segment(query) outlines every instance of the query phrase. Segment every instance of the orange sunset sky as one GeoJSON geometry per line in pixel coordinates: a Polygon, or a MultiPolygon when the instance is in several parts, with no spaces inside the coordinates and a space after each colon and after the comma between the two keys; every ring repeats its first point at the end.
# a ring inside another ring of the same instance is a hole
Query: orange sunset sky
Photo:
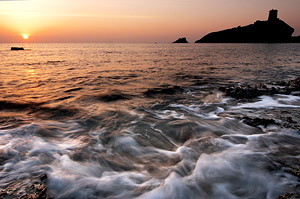
{"type": "Polygon", "coordinates": [[[285,21],[295,29],[294,35],[300,35],[300,0],[190,0],[26,0],[22,1],[4,0],[0,0],[0,42],[170,42],[185,35],[191,43],[210,32],[233,27],[240,25],[244,26],[259,20],[266,20],[270,9],[279,9],[279,18],[285,21]],[[26,41],[21,35],[27,35],[30,37],[26,41]]]}

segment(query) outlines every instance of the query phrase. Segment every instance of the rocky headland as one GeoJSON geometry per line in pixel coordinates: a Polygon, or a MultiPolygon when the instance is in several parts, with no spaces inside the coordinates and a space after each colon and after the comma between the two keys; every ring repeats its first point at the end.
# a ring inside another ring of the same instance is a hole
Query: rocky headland
{"type": "Polygon", "coordinates": [[[296,37],[292,36],[294,29],[286,23],[278,18],[278,10],[270,10],[268,20],[266,21],[257,21],[253,24],[241,27],[241,26],[216,32],[213,32],[206,35],[199,40],[194,43],[300,43],[300,36],[296,37]]]}

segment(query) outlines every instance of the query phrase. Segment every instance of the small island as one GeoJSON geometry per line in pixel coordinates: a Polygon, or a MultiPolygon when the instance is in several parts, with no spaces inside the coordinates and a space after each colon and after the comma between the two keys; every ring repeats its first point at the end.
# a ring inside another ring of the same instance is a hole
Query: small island
{"type": "Polygon", "coordinates": [[[182,38],[180,38],[173,42],[174,43],[188,43],[187,39],[184,37],[182,38]]]}
{"type": "Polygon", "coordinates": [[[24,48],[22,47],[11,47],[11,50],[14,51],[20,50],[24,50],[24,48]]]}
{"type": "Polygon", "coordinates": [[[294,29],[286,23],[278,18],[278,11],[273,9],[269,11],[269,16],[267,21],[257,21],[253,24],[241,27],[241,26],[216,32],[209,33],[199,40],[194,43],[300,43],[300,36],[296,37],[292,36],[294,29]]]}

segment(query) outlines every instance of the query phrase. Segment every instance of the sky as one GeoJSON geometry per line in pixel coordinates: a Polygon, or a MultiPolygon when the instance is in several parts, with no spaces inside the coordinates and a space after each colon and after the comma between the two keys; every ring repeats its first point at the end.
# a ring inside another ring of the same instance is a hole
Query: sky
{"type": "Polygon", "coordinates": [[[171,42],[180,37],[187,37],[188,41],[193,42],[199,39],[210,32],[234,27],[247,25],[259,20],[267,20],[269,10],[274,9],[279,10],[279,18],[283,20],[295,29],[294,35],[300,35],[300,0],[184,0],[18,0],[0,0],[0,42],[7,42],[11,43],[18,42],[171,42]],[[30,37],[26,41],[21,35],[27,35],[30,37]]]}

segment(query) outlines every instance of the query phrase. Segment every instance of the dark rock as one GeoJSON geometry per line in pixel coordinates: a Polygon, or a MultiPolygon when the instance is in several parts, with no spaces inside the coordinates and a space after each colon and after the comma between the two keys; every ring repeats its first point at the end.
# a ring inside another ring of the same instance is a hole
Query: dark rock
{"type": "Polygon", "coordinates": [[[269,15],[269,19],[266,21],[257,21],[253,24],[248,25],[243,27],[239,26],[235,28],[223,30],[218,32],[209,33],[199,40],[194,43],[284,43],[299,42],[299,37],[292,37],[292,34],[295,30],[283,21],[277,18],[277,10],[271,10],[269,15]]]}
{"type": "Polygon", "coordinates": [[[292,43],[300,43],[300,36],[296,36],[298,37],[292,37],[292,43]]]}
{"type": "Polygon", "coordinates": [[[276,82],[275,85],[283,86],[287,86],[288,85],[287,82],[283,81],[278,81],[280,82],[276,82]]]}
{"type": "Polygon", "coordinates": [[[22,47],[11,47],[11,50],[24,50],[24,48],[22,47]]]}
{"type": "Polygon", "coordinates": [[[300,91],[300,78],[296,78],[298,79],[291,80],[288,82],[281,81],[273,83],[270,83],[274,86],[270,87],[266,86],[265,84],[261,84],[253,86],[247,85],[236,85],[224,87],[220,87],[219,90],[225,93],[226,96],[229,96],[236,99],[252,99],[262,95],[286,94],[291,94],[291,93],[296,91],[300,91]]]}
{"type": "Polygon", "coordinates": [[[278,124],[274,121],[276,120],[271,119],[259,118],[254,118],[244,117],[243,120],[243,122],[250,126],[257,127],[261,125],[265,127],[266,127],[271,124],[278,124]]]}
{"type": "Polygon", "coordinates": [[[286,169],[285,168],[285,172],[289,173],[299,178],[300,178],[300,169],[290,168],[286,169]]]}
{"type": "Polygon", "coordinates": [[[0,198],[7,199],[16,198],[25,199],[49,199],[53,198],[47,193],[47,184],[46,186],[47,180],[47,175],[45,174],[40,174],[42,175],[32,177],[30,178],[19,179],[15,182],[11,183],[5,188],[0,190],[0,198]]]}
{"type": "Polygon", "coordinates": [[[286,117],[286,121],[291,124],[294,124],[298,122],[294,121],[292,117],[286,117]]]}
{"type": "Polygon", "coordinates": [[[173,42],[174,43],[188,43],[187,39],[184,37],[183,38],[179,38],[179,39],[173,42]]]}
{"type": "Polygon", "coordinates": [[[288,193],[286,193],[277,197],[279,199],[299,199],[300,197],[300,193],[292,192],[288,193]]]}
{"type": "Polygon", "coordinates": [[[225,90],[226,96],[230,96],[237,99],[250,98],[255,98],[263,94],[264,93],[255,88],[241,87],[232,87],[225,90]]]}
{"type": "Polygon", "coordinates": [[[291,91],[296,91],[300,90],[300,78],[298,78],[294,80],[290,80],[287,85],[288,88],[286,89],[289,89],[291,91]]]}
{"type": "Polygon", "coordinates": [[[252,99],[262,95],[266,95],[283,94],[287,94],[286,91],[287,90],[281,90],[274,87],[270,88],[268,88],[264,85],[260,85],[257,87],[252,87],[249,85],[244,85],[240,86],[222,87],[219,90],[226,93],[224,95],[232,97],[236,99],[252,99]]]}

